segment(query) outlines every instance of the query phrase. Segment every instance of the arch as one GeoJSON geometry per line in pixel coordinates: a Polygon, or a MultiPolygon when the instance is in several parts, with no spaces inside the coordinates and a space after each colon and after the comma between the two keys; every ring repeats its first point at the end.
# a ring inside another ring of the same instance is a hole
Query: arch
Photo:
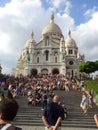
{"type": "Polygon", "coordinates": [[[41,74],[48,74],[48,69],[45,68],[41,70],[41,74]]]}
{"type": "Polygon", "coordinates": [[[55,74],[59,74],[59,69],[55,68],[52,70],[52,74],[54,75],[55,74]]]}
{"type": "Polygon", "coordinates": [[[38,74],[37,69],[31,69],[31,76],[35,76],[33,77],[37,76],[37,72],[38,74]]]}

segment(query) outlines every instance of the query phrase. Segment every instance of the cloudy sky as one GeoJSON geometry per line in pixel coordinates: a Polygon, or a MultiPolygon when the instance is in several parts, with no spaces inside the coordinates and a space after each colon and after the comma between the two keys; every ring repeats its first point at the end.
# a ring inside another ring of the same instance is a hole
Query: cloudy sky
{"type": "Polygon", "coordinates": [[[85,55],[85,60],[89,60],[93,61],[98,60],[98,0],[0,0],[0,64],[2,65],[3,69],[3,73],[9,74],[11,72],[12,68],[15,68],[19,56],[24,47],[26,42],[30,37],[31,32],[34,32],[34,36],[37,43],[39,39],[40,39],[43,28],[49,23],[51,14],[53,11],[55,18],[55,23],[58,24],[62,31],[65,38],[66,39],[69,28],[70,29],[72,33],[72,37],[76,42],[79,49],[80,53],[85,55]]]}

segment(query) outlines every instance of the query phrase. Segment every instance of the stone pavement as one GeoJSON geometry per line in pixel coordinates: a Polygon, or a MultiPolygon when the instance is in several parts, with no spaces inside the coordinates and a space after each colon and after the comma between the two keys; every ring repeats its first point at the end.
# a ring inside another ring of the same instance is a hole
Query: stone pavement
{"type": "MultiPolygon", "coordinates": [[[[24,130],[44,130],[44,127],[42,126],[19,126],[24,130]]],[[[98,130],[98,128],[83,128],[69,127],[61,127],[61,130],[98,130]]]]}
{"type": "MultiPolygon", "coordinates": [[[[88,115],[84,115],[83,112],[80,107],[81,97],[82,93],[80,92],[71,90],[70,92],[66,92],[62,90],[58,90],[54,92],[58,94],[61,96],[61,101],[66,104],[67,110],[68,110],[68,114],[67,119],[62,122],[62,125],[61,130],[84,130],[82,129],[89,130],[93,130],[97,129],[93,117],[93,116],[96,112],[97,114],[98,108],[95,104],[93,104],[93,108],[89,110],[89,111],[88,115]]],[[[44,127],[41,118],[42,112],[41,107],[28,107],[27,102],[27,101],[26,97],[22,96],[23,97],[18,97],[20,98],[16,100],[20,103],[20,108],[18,113],[13,123],[14,124],[22,128],[24,129],[22,130],[44,130],[44,127]]]]}

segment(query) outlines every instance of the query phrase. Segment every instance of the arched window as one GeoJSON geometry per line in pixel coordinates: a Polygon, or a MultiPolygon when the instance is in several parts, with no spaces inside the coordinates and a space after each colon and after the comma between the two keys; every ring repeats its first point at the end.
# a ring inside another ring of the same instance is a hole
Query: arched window
{"type": "Polygon", "coordinates": [[[69,54],[73,54],[73,50],[71,49],[69,49],[69,54]]]}
{"type": "Polygon", "coordinates": [[[45,46],[49,46],[49,38],[48,35],[45,39],[45,46]]]}
{"type": "Polygon", "coordinates": [[[36,62],[39,63],[39,62],[40,58],[39,60],[40,54],[39,50],[38,52],[37,50],[36,58],[36,62]]]}
{"type": "Polygon", "coordinates": [[[39,63],[39,57],[37,57],[37,63],[39,63]]]}
{"type": "Polygon", "coordinates": [[[55,57],[55,63],[57,63],[57,57],[55,57]]]}
{"type": "Polygon", "coordinates": [[[45,52],[45,60],[48,61],[49,59],[49,51],[47,49],[45,52]]]}
{"type": "Polygon", "coordinates": [[[75,49],[75,53],[77,56],[77,51],[75,49]]]}

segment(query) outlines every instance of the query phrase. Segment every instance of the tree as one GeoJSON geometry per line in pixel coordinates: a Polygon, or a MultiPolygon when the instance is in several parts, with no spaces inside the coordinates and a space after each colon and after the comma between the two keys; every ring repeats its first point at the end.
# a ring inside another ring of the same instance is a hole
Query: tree
{"type": "Polygon", "coordinates": [[[79,72],[84,72],[88,74],[89,74],[96,71],[96,67],[98,64],[98,62],[94,63],[96,62],[89,61],[85,61],[87,62],[82,62],[84,63],[80,64],[79,68],[79,72]]]}
{"type": "Polygon", "coordinates": [[[95,68],[97,72],[98,70],[98,60],[96,61],[95,62],[95,68]]]}

